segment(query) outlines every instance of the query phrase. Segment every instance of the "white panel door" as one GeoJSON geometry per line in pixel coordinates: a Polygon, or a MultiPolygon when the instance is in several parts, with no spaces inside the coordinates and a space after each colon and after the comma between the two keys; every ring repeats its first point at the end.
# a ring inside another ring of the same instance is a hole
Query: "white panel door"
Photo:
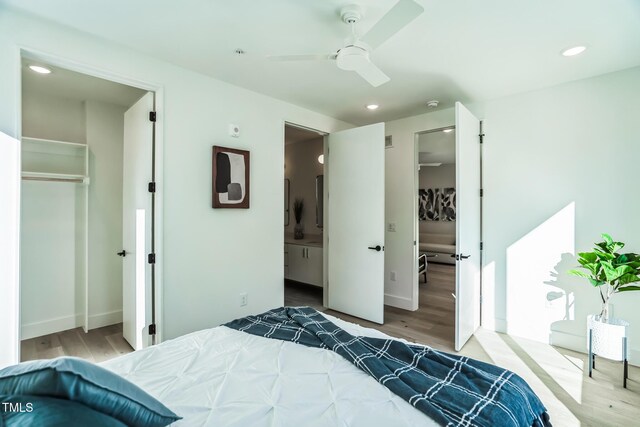
{"type": "Polygon", "coordinates": [[[480,282],[481,264],[480,255],[481,225],[480,220],[481,206],[480,191],[481,187],[480,154],[481,147],[479,138],[480,130],[480,121],[460,103],[456,103],[455,107],[456,121],[456,190],[457,206],[456,229],[456,276],[455,347],[456,351],[460,350],[480,325],[480,282]]]}
{"type": "Polygon", "coordinates": [[[378,323],[383,324],[384,296],[384,214],[385,174],[384,123],[379,123],[334,133],[328,136],[328,158],[325,162],[325,185],[328,191],[328,212],[327,216],[328,248],[328,306],[332,309],[378,323]]]}
{"type": "Polygon", "coordinates": [[[151,250],[151,196],[148,190],[148,183],[152,181],[152,129],[152,124],[149,120],[149,112],[154,110],[154,95],[150,92],[145,95],[124,114],[123,185],[123,248],[125,252],[123,259],[123,336],[136,351],[149,345],[149,336],[147,327],[150,323],[151,268],[147,261],[147,256],[151,250]]]}
{"type": "Polygon", "coordinates": [[[19,238],[20,200],[20,141],[0,132],[0,276],[0,369],[19,362],[20,337],[19,332],[20,327],[19,314],[19,238]]]}

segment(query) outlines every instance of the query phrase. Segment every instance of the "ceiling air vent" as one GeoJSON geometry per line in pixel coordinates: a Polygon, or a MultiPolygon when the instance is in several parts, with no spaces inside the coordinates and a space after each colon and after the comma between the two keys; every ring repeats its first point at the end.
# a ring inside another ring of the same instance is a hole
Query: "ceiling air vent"
{"type": "Polygon", "coordinates": [[[385,137],[385,148],[392,148],[393,146],[392,139],[392,135],[391,137],[390,135],[385,137]]]}

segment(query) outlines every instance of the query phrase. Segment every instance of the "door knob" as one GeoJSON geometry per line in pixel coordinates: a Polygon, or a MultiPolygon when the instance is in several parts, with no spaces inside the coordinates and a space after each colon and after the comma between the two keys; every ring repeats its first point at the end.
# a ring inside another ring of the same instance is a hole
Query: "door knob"
{"type": "Polygon", "coordinates": [[[368,249],[374,250],[378,252],[382,250],[383,248],[379,245],[376,246],[368,247],[368,249]]]}
{"type": "Polygon", "coordinates": [[[450,255],[453,257],[457,260],[467,259],[470,258],[470,255],[467,255],[458,254],[454,255],[450,255]]]}
{"type": "Polygon", "coordinates": [[[124,257],[126,256],[126,250],[123,249],[121,252],[117,252],[118,257],[119,256],[124,257]]]}

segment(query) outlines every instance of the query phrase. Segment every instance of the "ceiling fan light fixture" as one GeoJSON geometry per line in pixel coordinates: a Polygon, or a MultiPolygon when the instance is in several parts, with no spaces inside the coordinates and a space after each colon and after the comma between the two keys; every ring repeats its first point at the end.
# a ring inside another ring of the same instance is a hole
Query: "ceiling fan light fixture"
{"type": "Polygon", "coordinates": [[[566,57],[570,57],[578,55],[582,53],[587,49],[586,46],[573,46],[575,47],[568,48],[562,51],[561,54],[566,57]]]}

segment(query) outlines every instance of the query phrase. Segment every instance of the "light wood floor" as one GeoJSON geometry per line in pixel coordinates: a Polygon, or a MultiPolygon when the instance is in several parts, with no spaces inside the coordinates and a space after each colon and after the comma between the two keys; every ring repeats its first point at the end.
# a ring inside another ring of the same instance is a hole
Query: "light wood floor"
{"type": "Polygon", "coordinates": [[[96,363],[105,361],[134,351],[122,336],[122,323],[95,329],[86,333],[80,328],[73,329],[48,335],[21,341],[21,361],[41,359],[48,359],[63,356],[73,356],[82,358],[96,363]]]}
{"type": "MultiPolygon", "coordinates": [[[[504,367],[515,372],[525,379],[534,390],[548,409],[554,427],[594,426],[640,426],[640,368],[630,366],[627,389],[622,388],[622,366],[620,362],[614,362],[599,358],[592,378],[588,378],[588,367],[585,354],[486,330],[481,328],[462,349],[460,354],[504,367]]],[[[428,345],[441,350],[454,353],[454,316],[455,304],[451,294],[454,290],[454,266],[438,264],[429,264],[428,283],[420,283],[420,308],[413,312],[386,306],[384,311],[385,325],[380,325],[327,309],[322,306],[322,289],[286,281],[285,286],[285,305],[308,305],[342,319],[379,330],[393,336],[428,345]]]]}

